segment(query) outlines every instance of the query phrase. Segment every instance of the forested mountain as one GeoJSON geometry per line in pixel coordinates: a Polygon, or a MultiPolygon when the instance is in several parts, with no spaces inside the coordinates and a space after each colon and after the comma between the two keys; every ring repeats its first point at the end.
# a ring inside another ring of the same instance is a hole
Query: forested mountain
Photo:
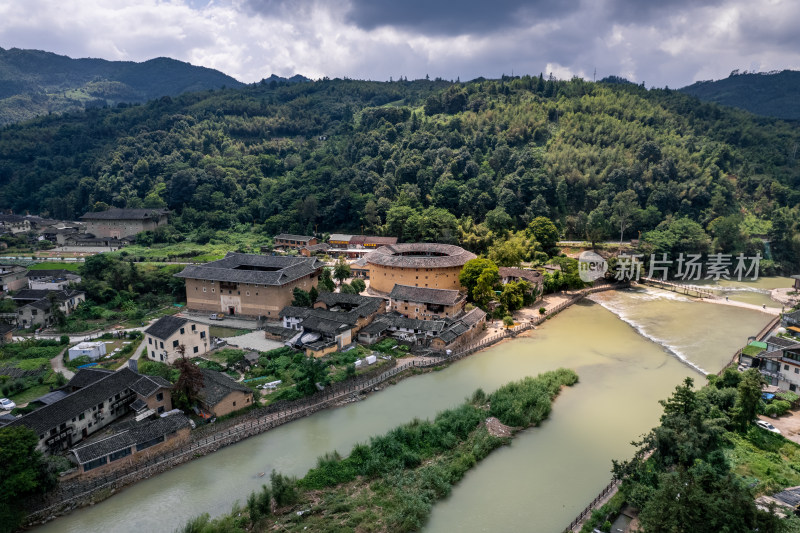
{"type": "Polygon", "coordinates": [[[13,48],[8,50],[0,49],[0,125],[26,120],[36,116],[114,104],[121,102],[143,102],[164,96],[174,96],[184,92],[226,87],[241,87],[242,83],[218,71],[166,58],[157,58],[141,63],[92,59],[74,59],[48,52],[13,48]]]}
{"type": "Polygon", "coordinates": [[[679,90],[705,101],[713,102],[746,110],[759,115],[800,121],[800,71],[785,70],[780,72],[752,73],[733,71],[728,78],[714,81],[703,81],[697,82],[679,90]]]}
{"type": "Polygon", "coordinates": [[[173,208],[175,230],[250,228],[265,232],[362,231],[396,235],[403,240],[460,241],[479,254],[539,216],[550,217],[565,237],[600,239],[630,237],[659,228],[663,242],[684,243],[684,232],[701,231],[698,242],[732,242],[740,250],[757,235],[769,233],[778,261],[796,265],[800,167],[796,154],[800,133],[796,125],[706,103],[672,90],[648,90],[633,84],[595,84],[576,79],[564,82],[528,76],[461,83],[435,81],[369,82],[337,79],[295,84],[262,83],[242,88],[192,93],[142,104],[48,117],[0,129],[0,207],[69,219],[105,205],[173,208]],[[669,223],[689,219],[693,226],[669,223]]]}

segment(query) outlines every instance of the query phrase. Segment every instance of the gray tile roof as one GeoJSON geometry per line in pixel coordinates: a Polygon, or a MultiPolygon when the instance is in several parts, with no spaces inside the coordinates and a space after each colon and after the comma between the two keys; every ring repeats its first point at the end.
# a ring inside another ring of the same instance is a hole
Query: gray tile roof
{"type": "Polygon", "coordinates": [[[413,319],[394,313],[387,313],[376,318],[373,323],[378,322],[386,324],[388,328],[407,329],[418,331],[438,333],[446,327],[446,322],[442,320],[425,320],[413,319]]]}
{"type": "Polygon", "coordinates": [[[329,237],[329,242],[332,241],[338,241],[349,242],[353,237],[353,235],[349,234],[331,234],[329,237]]]}
{"type": "Polygon", "coordinates": [[[104,402],[118,393],[130,388],[133,383],[140,379],[140,375],[127,368],[123,368],[106,376],[50,405],[45,406],[18,419],[13,424],[29,427],[38,434],[46,432],[75,417],[89,409],[104,402]]]}
{"type": "Polygon", "coordinates": [[[220,260],[201,265],[189,265],[181,272],[174,276],[178,277],[195,279],[278,286],[287,284],[315,272],[323,264],[316,258],[277,256],[266,256],[251,254],[229,253],[226,257],[220,260]]]}
{"type": "Polygon", "coordinates": [[[292,234],[279,234],[274,237],[275,240],[281,239],[282,240],[287,240],[301,242],[308,242],[315,238],[312,236],[308,236],[292,234]]]}
{"type": "Polygon", "coordinates": [[[382,298],[362,296],[357,294],[335,293],[321,291],[316,302],[323,302],[328,308],[335,307],[343,307],[355,313],[360,317],[367,317],[379,311],[381,307],[386,306],[386,301],[382,298]]]}
{"type": "Polygon", "coordinates": [[[396,284],[388,297],[394,300],[398,300],[438,305],[452,306],[465,297],[456,290],[438,289],[423,287],[418,287],[396,284]]]}
{"type": "Polygon", "coordinates": [[[74,276],[75,273],[67,270],[61,269],[43,269],[39,270],[27,270],[26,275],[29,279],[50,278],[54,277],[61,278],[65,278],[68,276],[74,276]]]}
{"type": "Polygon", "coordinates": [[[478,323],[482,320],[484,320],[487,315],[486,312],[481,309],[476,307],[462,316],[460,320],[469,326],[473,326],[478,323]]]}
{"type": "Polygon", "coordinates": [[[50,290],[44,289],[40,290],[36,289],[21,289],[11,298],[14,300],[35,300],[33,301],[49,298],[52,293],[55,300],[62,302],[84,294],[83,291],[72,290],[68,289],[62,290],[50,290]]]}
{"type": "Polygon", "coordinates": [[[791,346],[797,344],[797,340],[793,340],[781,337],[775,336],[771,336],[766,340],[767,344],[771,344],[780,347],[786,347],[791,346]]]}
{"type": "Polygon", "coordinates": [[[473,259],[477,256],[460,247],[453,245],[434,243],[408,243],[406,244],[397,244],[380,247],[366,256],[367,263],[386,266],[409,268],[440,268],[462,266],[469,260],[473,259]]]}
{"type": "Polygon", "coordinates": [[[108,210],[99,212],[89,212],[80,217],[83,220],[144,220],[153,219],[158,220],[162,215],[166,215],[170,212],[165,209],[143,208],[145,209],[127,209],[113,208],[108,210]]]}
{"type": "Polygon", "coordinates": [[[168,435],[190,426],[189,420],[184,414],[175,414],[165,417],[161,417],[151,421],[145,421],[131,425],[115,434],[92,443],[77,447],[72,450],[80,465],[139,444],[143,444],[159,437],[168,435]]]}
{"type": "Polygon", "coordinates": [[[158,376],[143,375],[140,379],[133,383],[130,387],[134,392],[141,396],[148,397],[155,393],[155,392],[161,388],[172,388],[173,384],[158,376]]]}
{"type": "Polygon", "coordinates": [[[146,408],[147,404],[144,400],[140,399],[137,398],[135,401],[130,404],[131,409],[136,412],[137,412],[146,408]]]}
{"type": "MultiPolygon", "coordinates": [[[[325,317],[311,315],[302,321],[301,325],[304,331],[309,331],[332,335],[337,335],[353,327],[353,324],[339,320],[325,317]]],[[[331,315],[343,315],[346,313],[333,313],[327,312],[331,315]]],[[[322,310],[314,310],[318,311],[322,310]]]]}
{"type": "Polygon", "coordinates": [[[536,271],[510,267],[499,267],[499,278],[518,278],[526,280],[536,284],[543,282],[543,273],[536,271]]]}
{"type": "Polygon", "coordinates": [[[67,396],[66,392],[62,390],[55,390],[44,395],[32,401],[37,402],[47,405],[54,403],[58,401],[67,396]]]}
{"type": "Polygon", "coordinates": [[[237,391],[248,393],[252,393],[251,389],[235,381],[226,375],[222,373],[206,369],[200,369],[203,375],[203,385],[199,393],[199,395],[207,406],[212,407],[219,403],[223,399],[232,392],[237,391]]]}
{"type": "Polygon", "coordinates": [[[113,373],[111,370],[90,368],[85,368],[83,369],[79,369],[73,377],[68,382],[64,388],[67,390],[82,388],[87,386],[113,373]]]}
{"type": "Polygon", "coordinates": [[[449,344],[455,340],[464,333],[468,331],[469,327],[461,322],[458,321],[437,335],[437,337],[442,339],[446,344],[449,344]]]}
{"type": "Polygon", "coordinates": [[[146,329],[144,333],[160,339],[165,340],[189,322],[188,319],[184,318],[167,315],[162,317],[157,321],[146,329]]]}
{"type": "Polygon", "coordinates": [[[0,336],[4,335],[14,329],[13,325],[6,324],[4,323],[0,323],[0,336]]]}

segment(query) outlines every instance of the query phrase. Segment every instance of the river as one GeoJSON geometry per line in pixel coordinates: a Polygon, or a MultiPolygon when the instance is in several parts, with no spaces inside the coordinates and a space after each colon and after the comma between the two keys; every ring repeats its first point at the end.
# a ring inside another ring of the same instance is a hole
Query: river
{"type": "Polygon", "coordinates": [[[300,476],[313,466],[318,456],[334,449],[346,454],[354,444],[417,417],[427,417],[456,404],[480,387],[489,392],[509,381],[564,366],[578,371],[580,382],[557,397],[550,420],[518,436],[509,447],[498,450],[467,474],[446,500],[436,505],[425,531],[561,531],[608,482],[612,458],[628,458],[634,450],[629,443],[657,423],[660,410],[658,400],[665,398],[687,375],[702,383],[701,369],[717,371],[747,339],[769,321],[770,317],[754,310],[697,302],[658,289],[600,293],[562,313],[525,337],[503,343],[458,362],[443,370],[411,378],[372,395],[366,400],[310,416],[249,439],[135,485],[105,501],[34,529],[39,533],[175,531],[192,516],[205,512],[216,515],[230,510],[233,500],[244,501],[248,493],[267,481],[256,474],[273,470],[300,476]]]}

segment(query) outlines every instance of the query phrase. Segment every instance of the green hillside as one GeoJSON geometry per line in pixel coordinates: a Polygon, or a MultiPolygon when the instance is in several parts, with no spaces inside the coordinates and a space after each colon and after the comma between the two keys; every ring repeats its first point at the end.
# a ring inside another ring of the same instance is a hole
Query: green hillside
{"type": "Polygon", "coordinates": [[[746,110],[758,115],[793,120],[800,120],[800,71],[785,70],[780,72],[760,73],[741,73],[734,71],[728,78],[714,81],[705,81],[697,82],[679,90],[705,101],[713,102],[746,110]]]}
{"type": "Polygon", "coordinates": [[[797,125],[704,103],[673,90],[649,90],[630,84],[593,84],[577,79],[564,82],[527,77],[454,84],[441,81],[369,82],[337,79],[298,84],[263,83],[242,88],[192,93],[139,105],[49,117],[0,130],[0,207],[67,218],[107,205],[134,207],[166,206],[175,211],[173,226],[177,234],[248,227],[260,232],[362,231],[396,235],[403,240],[458,241],[480,253],[540,215],[553,219],[567,238],[618,239],[621,232],[612,223],[621,197],[634,207],[625,238],[656,230],[678,232],[663,225],[687,217],[716,241],[733,243],[730,250],[754,251],[752,237],[769,231],[775,258],[790,270],[800,256],[796,232],[800,194],[800,166],[794,154],[800,135],[797,125]]]}
{"type": "Polygon", "coordinates": [[[164,96],[174,96],[184,92],[224,87],[241,87],[242,83],[218,71],[166,58],[157,58],[142,63],[88,59],[73,59],[44,51],[0,48],[0,125],[31,119],[36,116],[115,104],[121,102],[143,102],[164,96]]]}

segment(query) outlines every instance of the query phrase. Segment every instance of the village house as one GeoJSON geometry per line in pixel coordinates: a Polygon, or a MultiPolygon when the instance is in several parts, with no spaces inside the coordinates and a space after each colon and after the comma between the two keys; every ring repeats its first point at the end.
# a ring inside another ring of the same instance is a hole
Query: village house
{"type": "Polygon", "coordinates": [[[319,255],[326,255],[330,248],[330,246],[326,243],[318,243],[318,244],[302,246],[299,250],[300,255],[306,257],[310,257],[313,255],[321,256],[319,255]]]}
{"type": "Polygon", "coordinates": [[[13,334],[14,326],[4,323],[0,323],[0,345],[8,342],[12,342],[13,338],[13,334]]]}
{"type": "Polygon", "coordinates": [[[287,344],[305,350],[307,355],[317,357],[342,349],[349,345],[359,330],[372,322],[374,318],[385,311],[385,302],[382,298],[368,297],[355,294],[332,293],[322,291],[312,308],[289,306],[285,307],[280,313],[283,328],[297,330],[303,333],[294,336],[287,344]]]}
{"type": "Polygon", "coordinates": [[[313,236],[308,236],[289,234],[279,234],[274,237],[274,248],[293,249],[301,250],[301,248],[315,245],[319,242],[317,238],[313,236]]]}
{"type": "Polygon", "coordinates": [[[164,316],[147,328],[144,332],[145,336],[143,341],[147,357],[153,360],[170,364],[182,356],[180,350],[183,346],[184,354],[188,357],[202,355],[208,351],[209,343],[209,325],[198,323],[184,318],[172,316],[164,316]]]}
{"type": "Polygon", "coordinates": [[[205,264],[188,266],[175,276],[186,280],[187,309],[228,314],[278,318],[279,312],[293,301],[293,289],[298,288],[307,291],[316,286],[323,265],[317,258],[268,256],[230,252],[223,259],[205,264]]]}
{"type": "Polygon", "coordinates": [[[483,331],[486,318],[486,313],[481,309],[476,307],[463,315],[459,319],[454,321],[446,328],[432,338],[430,344],[430,348],[439,351],[448,351],[467,344],[472,341],[483,331]]]}
{"type": "Polygon", "coordinates": [[[365,259],[367,258],[363,257],[356,260],[350,264],[352,278],[356,278],[364,280],[368,280],[370,276],[369,275],[369,267],[365,259]]]}
{"type": "Polygon", "coordinates": [[[428,346],[432,338],[444,330],[448,325],[445,320],[425,320],[408,318],[395,312],[390,312],[377,317],[372,323],[361,330],[358,335],[358,341],[367,344],[373,344],[385,336],[391,336],[403,342],[411,345],[428,346]]]}
{"type": "Polygon", "coordinates": [[[132,421],[124,424],[111,435],[97,441],[71,449],[80,474],[92,473],[96,474],[119,468],[129,467],[143,458],[149,458],[155,453],[162,453],[167,449],[173,448],[188,441],[191,428],[190,420],[183,414],[178,413],[145,421],[132,421]]]}
{"type": "Polygon", "coordinates": [[[198,394],[199,400],[204,416],[220,417],[253,405],[253,393],[251,389],[235,381],[222,373],[206,369],[201,369],[203,377],[203,385],[198,394]]]}
{"type": "Polygon", "coordinates": [[[800,311],[795,311],[793,312],[784,314],[782,318],[782,326],[786,328],[788,333],[796,337],[800,337],[800,311]]]}
{"type": "Polygon", "coordinates": [[[407,317],[425,320],[436,320],[448,317],[456,317],[462,313],[466,299],[465,295],[456,290],[425,288],[396,284],[389,295],[389,306],[391,311],[397,312],[407,317]]]}
{"type": "Polygon", "coordinates": [[[80,283],[82,280],[80,276],[68,270],[44,270],[28,270],[26,274],[28,288],[36,290],[61,290],[66,289],[71,285],[80,283]]]}
{"type": "Polygon", "coordinates": [[[764,351],[753,357],[748,358],[744,355],[739,358],[742,365],[758,368],[769,384],[774,385],[782,389],[797,392],[800,385],[800,342],[791,343],[779,337],[773,337],[771,343],[767,343],[767,347],[783,344],[770,351],[764,351]],[[782,339],[779,342],[773,339],[782,339]]]}
{"type": "Polygon", "coordinates": [[[542,293],[543,281],[543,273],[536,271],[510,267],[499,267],[498,272],[501,283],[505,285],[511,282],[524,281],[529,282],[539,295],[542,293]]]}
{"type": "Polygon", "coordinates": [[[0,289],[3,292],[16,291],[26,287],[27,283],[26,274],[26,268],[18,265],[0,265],[0,289]]]}
{"type": "Polygon", "coordinates": [[[80,219],[86,224],[86,232],[97,238],[108,238],[121,239],[125,237],[131,237],[145,231],[151,231],[168,223],[169,210],[148,208],[140,209],[128,209],[112,208],[106,211],[85,213],[80,219]]]}
{"type": "Polygon", "coordinates": [[[81,369],[61,390],[66,393],[63,397],[13,421],[10,426],[20,425],[32,429],[38,436],[37,449],[48,453],[58,450],[65,450],[131,412],[130,404],[139,398],[156,409],[171,410],[171,384],[162,378],[155,376],[143,376],[125,367],[115,372],[109,371],[81,369]]]}
{"type": "Polygon", "coordinates": [[[15,234],[28,232],[32,229],[30,220],[24,216],[9,214],[0,214],[0,233],[10,233],[15,234]]]}
{"type": "Polygon", "coordinates": [[[55,323],[57,309],[66,316],[70,315],[81,302],[85,301],[85,292],[67,289],[54,291],[45,290],[23,289],[11,297],[19,305],[17,312],[17,323],[20,328],[29,328],[38,326],[47,327],[55,323]]]}

